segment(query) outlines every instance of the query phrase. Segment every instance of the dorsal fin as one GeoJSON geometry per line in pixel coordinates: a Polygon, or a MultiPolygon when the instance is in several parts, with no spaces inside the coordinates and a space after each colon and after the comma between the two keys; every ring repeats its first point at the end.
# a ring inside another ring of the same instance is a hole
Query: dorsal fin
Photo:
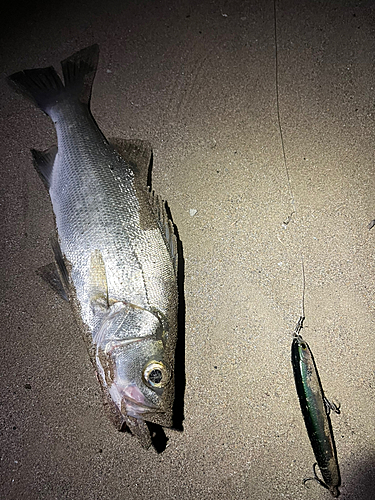
{"type": "Polygon", "coordinates": [[[48,150],[42,151],[31,149],[31,151],[33,158],[33,163],[35,168],[43,182],[48,191],[50,186],[53,168],[53,167],[58,149],[57,146],[51,146],[48,150]]]}
{"type": "Polygon", "coordinates": [[[177,239],[174,228],[173,222],[171,218],[169,208],[167,202],[163,201],[161,197],[153,192],[155,191],[150,191],[150,201],[154,212],[158,222],[160,228],[165,238],[170,254],[173,264],[175,272],[177,275],[178,259],[178,250],[177,239]]]}
{"type": "MultiPolygon", "coordinates": [[[[148,186],[151,186],[152,150],[150,143],[140,140],[131,140],[112,138],[109,141],[120,155],[131,167],[135,175],[137,185],[144,189],[148,186]]],[[[162,233],[165,237],[166,242],[168,247],[176,274],[178,263],[177,240],[167,204],[157,195],[150,188],[150,203],[162,233]]]]}
{"type": "Polygon", "coordinates": [[[119,138],[110,138],[109,141],[124,160],[129,164],[137,178],[137,183],[145,189],[151,182],[151,171],[152,149],[150,142],[135,139],[130,140],[119,138]]]}

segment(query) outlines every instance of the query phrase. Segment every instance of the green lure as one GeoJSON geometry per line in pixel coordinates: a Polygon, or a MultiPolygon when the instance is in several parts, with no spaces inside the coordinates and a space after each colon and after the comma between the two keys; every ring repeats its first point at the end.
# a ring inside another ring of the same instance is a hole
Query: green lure
{"type": "Polygon", "coordinates": [[[322,486],[329,490],[333,497],[337,498],[340,494],[339,487],[341,483],[339,468],[331,423],[329,416],[330,408],[339,413],[339,409],[325,398],[323,390],[314,359],[313,355],[308,345],[303,339],[299,332],[302,326],[303,318],[300,318],[292,344],[291,357],[294,373],[296,388],[307,431],[314,453],[315,457],[323,478],[323,481],[319,479],[315,472],[315,477],[322,486]]]}

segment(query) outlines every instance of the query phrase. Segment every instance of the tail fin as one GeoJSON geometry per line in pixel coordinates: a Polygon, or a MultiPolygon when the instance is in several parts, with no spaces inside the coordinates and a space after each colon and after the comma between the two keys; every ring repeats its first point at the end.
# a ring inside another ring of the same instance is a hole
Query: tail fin
{"type": "Polygon", "coordinates": [[[78,52],[61,62],[65,86],[53,67],[25,70],[14,74],[8,77],[9,82],[15,86],[18,90],[31,100],[48,115],[51,108],[65,100],[69,100],[76,99],[85,104],[89,105],[91,94],[91,90],[97,67],[99,55],[99,47],[95,44],[78,52]]]}
{"type": "Polygon", "coordinates": [[[78,52],[61,62],[63,73],[66,91],[77,96],[82,103],[89,104],[92,86],[95,76],[97,68],[99,56],[99,46],[95,44],[78,52]]]}

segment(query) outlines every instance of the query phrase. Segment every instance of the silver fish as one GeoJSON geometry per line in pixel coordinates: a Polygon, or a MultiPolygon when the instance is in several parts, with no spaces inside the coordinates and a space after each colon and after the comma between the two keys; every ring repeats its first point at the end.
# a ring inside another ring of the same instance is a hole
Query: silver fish
{"type": "Polygon", "coordinates": [[[148,172],[152,151],[146,143],[117,140],[111,144],[102,134],[89,110],[92,84],[95,76],[99,55],[99,47],[94,45],[76,53],[61,63],[64,80],[64,85],[53,67],[21,71],[9,77],[10,82],[28,97],[52,119],[56,128],[58,145],[44,152],[32,150],[35,166],[49,192],[55,217],[57,232],[53,245],[59,280],[54,276],[54,285],[71,302],[74,312],[88,342],[90,355],[95,367],[116,426],[120,429],[125,422],[146,449],[151,445],[151,436],[146,421],[169,427],[173,422],[174,380],[174,357],[177,338],[177,245],[172,223],[167,215],[164,204],[147,186],[148,172]]]}

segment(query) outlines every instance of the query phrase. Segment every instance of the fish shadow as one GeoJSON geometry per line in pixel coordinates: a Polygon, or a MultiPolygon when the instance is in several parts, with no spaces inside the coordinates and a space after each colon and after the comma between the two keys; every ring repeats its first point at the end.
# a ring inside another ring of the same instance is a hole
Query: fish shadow
{"type": "MultiPolygon", "coordinates": [[[[173,409],[173,426],[175,430],[183,431],[184,410],[184,399],[186,383],[185,368],[185,299],[184,292],[185,270],[185,266],[183,254],[183,247],[179,236],[178,229],[171,218],[174,228],[177,241],[178,255],[177,275],[178,295],[179,299],[178,308],[178,335],[175,354],[175,399],[173,409]]],[[[169,208],[166,203],[167,214],[171,217],[169,208]]]]}
{"type": "MultiPolygon", "coordinates": [[[[173,226],[174,231],[177,243],[177,251],[178,255],[177,262],[178,314],[178,333],[175,354],[175,369],[174,373],[175,379],[175,398],[173,406],[173,429],[183,432],[184,408],[184,400],[186,383],[185,368],[185,318],[186,314],[184,289],[185,273],[185,266],[183,252],[183,247],[176,224],[174,223],[170,208],[165,200],[165,210],[173,226]]],[[[162,427],[156,424],[148,423],[152,439],[152,443],[157,452],[161,453],[165,450],[168,440],[162,427]]],[[[152,187],[153,154],[151,154],[147,180],[147,185],[152,187]]]]}

